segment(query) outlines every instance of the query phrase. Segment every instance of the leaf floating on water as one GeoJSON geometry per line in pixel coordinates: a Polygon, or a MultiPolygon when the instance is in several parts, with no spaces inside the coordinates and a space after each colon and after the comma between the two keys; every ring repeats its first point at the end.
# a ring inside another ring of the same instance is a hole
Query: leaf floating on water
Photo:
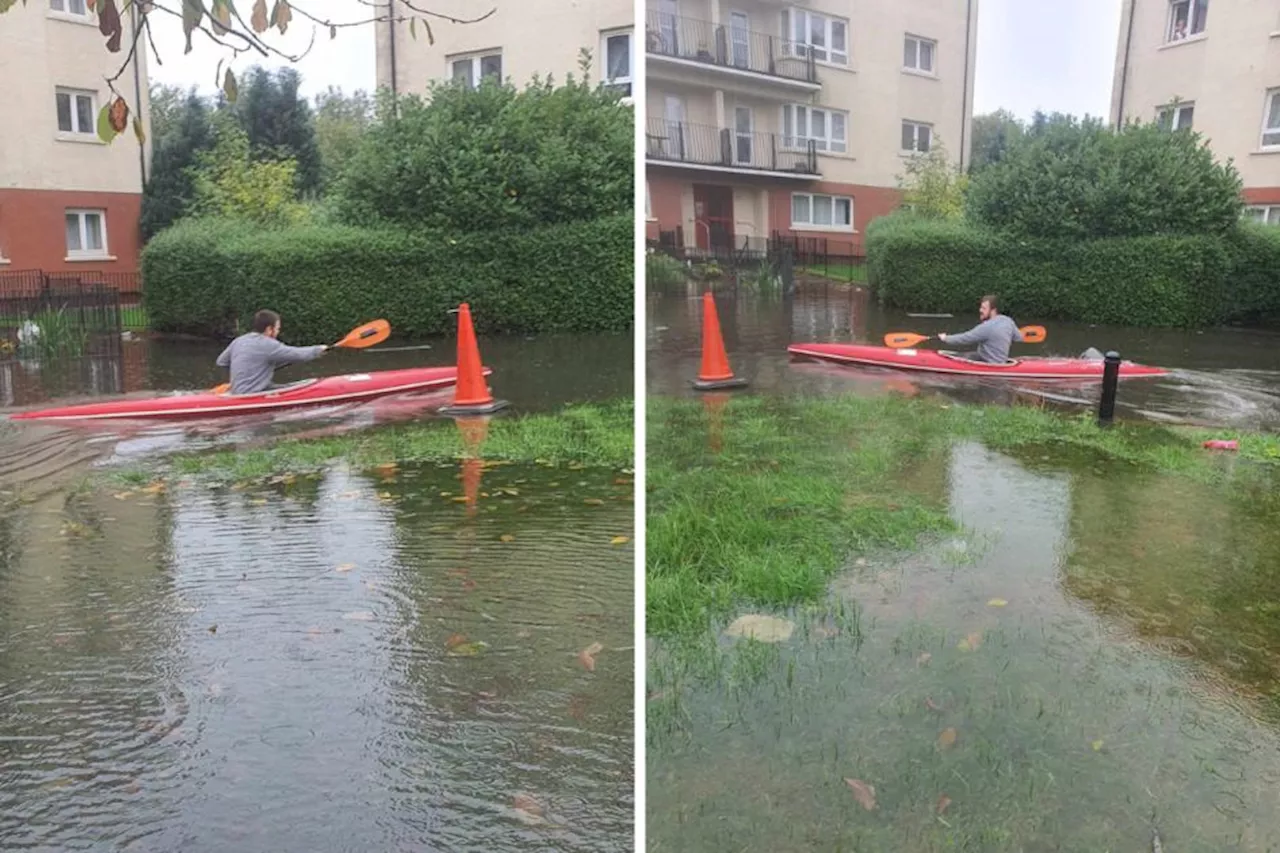
{"type": "Polygon", "coordinates": [[[993,607],[1004,607],[1008,604],[1007,600],[1000,598],[993,598],[988,601],[988,606],[993,607]]]}
{"type": "Polygon", "coordinates": [[[603,650],[603,646],[599,642],[594,642],[578,654],[578,660],[586,670],[594,672],[596,663],[595,656],[603,650]]]}
{"type": "Polygon", "coordinates": [[[372,621],[376,618],[374,613],[367,611],[354,611],[343,614],[342,619],[350,621],[372,621]]]}
{"type": "Polygon", "coordinates": [[[526,822],[539,824],[545,822],[543,818],[543,806],[531,795],[521,793],[516,795],[513,799],[513,808],[518,816],[526,822]]]}
{"type": "Polygon", "coordinates": [[[957,730],[953,727],[949,727],[941,732],[938,738],[938,744],[941,749],[947,749],[954,745],[958,736],[957,730]]]}
{"type": "Polygon", "coordinates": [[[453,633],[446,641],[446,648],[453,649],[467,642],[467,638],[462,633],[453,633]]]}
{"type": "Polygon", "coordinates": [[[476,581],[472,579],[465,579],[462,584],[462,588],[466,591],[470,591],[475,589],[477,585],[476,581]]]}
{"type": "Polygon", "coordinates": [[[611,539],[610,544],[613,545],[619,545],[624,544],[630,541],[630,537],[624,536],[616,536],[611,539]]]}
{"type": "Polygon", "coordinates": [[[930,710],[941,713],[944,709],[930,698],[926,696],[925,703],[930,710]]]}
{"type": "Polygon", "coordinates": [[[957,644],[957,648],[966,651],[971,651],[975,650],[981,645],[982,639],[982,632],[975,632],[969,634],[957,644]]]}
{"type": "Polygon", "coordinates": [[[930,652],[923,652],[916,658],[916,664],[919,666],[927,665],[930,661],[932,656],[930,652]]]}
{"type": "Polygon", "coordinates": [[[951,800],[947,795],[943,794],[939,798],[936,804],[935,810],[936,814],[940,815],[944,814],[947,809],[951,804],[951,800]]]}
{"type": "Polygon", "coordinates": [[[1092,742],[1092,749],[1095,751],[1101,751],[1104,745],[1104,741],[1101,739],[1097,739],[1092,742]]]}
{"type": "Polygon", "coordinates": [[[375,470],[384,477],[390,477],[394,476],[398,469],[398,464],[394,462],[388,462],[375,466],[375,470]]]}
{"type": "Polygon", "coordinates": [[[515,541],[515,536],[511,534],[504,534],[499,537],[501,542],[508,543],[515,541]]]}
{"type": "Polygon", "coordinates": [[[133,493],[128,491],[124,492],[116,493],[112,496],[118,500],[125,500],[129,498],[133,493]]]}
{"type": "Polygon", "coordinates": [[[349,572],[356,568],[356,565],[352,563],[345,563],[336,567],[334,571],[337,573],[344,573],[349,572]]]}
{"type": "Polygon", "coordinates": [[[448,653],[454,656],[473,656],[477,655],[489,646],[483,641],[470,642],[462,643],[451,648],[448,653]]]}
{"type": "Polygon", "coordinates": [[[142,492],[148,494],[158,494],[164,492],[166,489],[166,484],[162,481],[156,481],[151,484],[141,489],[142,492]]]}
{"type": "Polygon", "coordinates": [[[790,638],[794,629],[794,623],[777,617],[758,614],[748,614],[739,617],[725,629],[725,634],[732,637],[744,637],[763,642],[784,642],[790,638]]]}
{"type": "Polygon", "coordinates": [[[210,634],[216,634],[218,626],[214,624],[207,629],[210,634]]]}
{"type": "Polygon", "coordinates": [[[855,798],[863,807],[866,811],[873,811],[876,807],[875,787],[861,780],[845,777],[844,780],[851,789],[855,798]]]}
{"type": "Polygon", "coordinates": [[[588,505],[597,506],[603,506],[605,502],[603,499],[595,498],[584,499],[584,504],[588,505]]]}

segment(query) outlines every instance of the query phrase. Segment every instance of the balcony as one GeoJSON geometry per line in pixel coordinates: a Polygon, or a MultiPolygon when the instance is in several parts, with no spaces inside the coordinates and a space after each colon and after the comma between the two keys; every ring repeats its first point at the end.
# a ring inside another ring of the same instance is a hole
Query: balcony
{"type": "Polygon", "coordinates": [[[800,142],[798,146],[784,146],[784,139],[775,133],[755,132],[738,132],[718,127],[666,120],[660,117],[649,117],[647,121],[646,160],[653,164],[745,174],[762,174],[808,180],[819,176],[816,147],[812,141],[800,142]]]}
{"type": "Polygon", "coordinates": [[[785,89],[792,94],[798,91],[815,92],[821,88],[813,56],[790,55],[789,43],[779,36],[755,32],[733,24],[716,24],[706,21],[650,11],[646,23],[646,51],[650,58],[649,70],[657,76],[688,83],[691,70],[715,79],[714,85],[736,84],[743,91],[758,93],[761,84],[785,89]]]}

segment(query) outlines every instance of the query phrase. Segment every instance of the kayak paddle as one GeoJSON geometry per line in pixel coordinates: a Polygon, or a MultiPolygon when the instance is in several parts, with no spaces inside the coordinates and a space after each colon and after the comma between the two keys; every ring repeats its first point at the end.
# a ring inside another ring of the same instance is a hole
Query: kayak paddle
{"type": "MultiPolygon", "coordinates": [[[[342,339],[330,347],[335,348],[363,349],[385,341],[390,336],[391,328],[386,319],[378,319],[364,324],[353,329],[342,339]]],[[[230,383],[223,383],[210,390],[214,393],[219,394],[229,391],[230,383]]]]}
{"type": "MultiPolygon", "coordinates": [[[[932,337],[908,332],[887,334],[884,339],[885,346],[892,348],[899,348],[910,347],[932,339],[932,337]]],[[[1046,329],[1042,326],[1025,326],[1018,328],[1023,337],[1023,343],[1042,343],[1046,337],[1046,329]]]]}

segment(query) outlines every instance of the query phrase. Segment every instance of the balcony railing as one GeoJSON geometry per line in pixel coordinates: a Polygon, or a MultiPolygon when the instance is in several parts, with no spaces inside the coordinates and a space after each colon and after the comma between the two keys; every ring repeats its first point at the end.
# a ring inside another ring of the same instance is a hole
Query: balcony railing
{"type": "Polygon", "coordinates": [[[816,65],[812,56],[784,56],[785,39],[774,35],[754,32],[734,23],[720,24],[651,11],[647,14],[646,49],[648,53],[809,83],[818,83],[816,65]]]}
{"type": "Polygon", "coordinates": [[[806,176],[818,176],[816,147],[812,141],[798,141],[792,146],[785,146],[783,137],[773,133],[757,132],[743,132],[710,126],[668,120],[660,117],[648,117],[647,122],[647,159],[736,169],[793,173],[806,176]]]}

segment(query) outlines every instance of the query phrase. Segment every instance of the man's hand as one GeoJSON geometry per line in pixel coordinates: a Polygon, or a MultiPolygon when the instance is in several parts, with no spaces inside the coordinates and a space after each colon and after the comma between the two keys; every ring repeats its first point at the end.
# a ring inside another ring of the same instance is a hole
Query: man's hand
{"type": "Polygon", "coordinates": [[[948,339],[946,333],[939,333],[937,336],[940,341],[944,342],[948,339]]]}

